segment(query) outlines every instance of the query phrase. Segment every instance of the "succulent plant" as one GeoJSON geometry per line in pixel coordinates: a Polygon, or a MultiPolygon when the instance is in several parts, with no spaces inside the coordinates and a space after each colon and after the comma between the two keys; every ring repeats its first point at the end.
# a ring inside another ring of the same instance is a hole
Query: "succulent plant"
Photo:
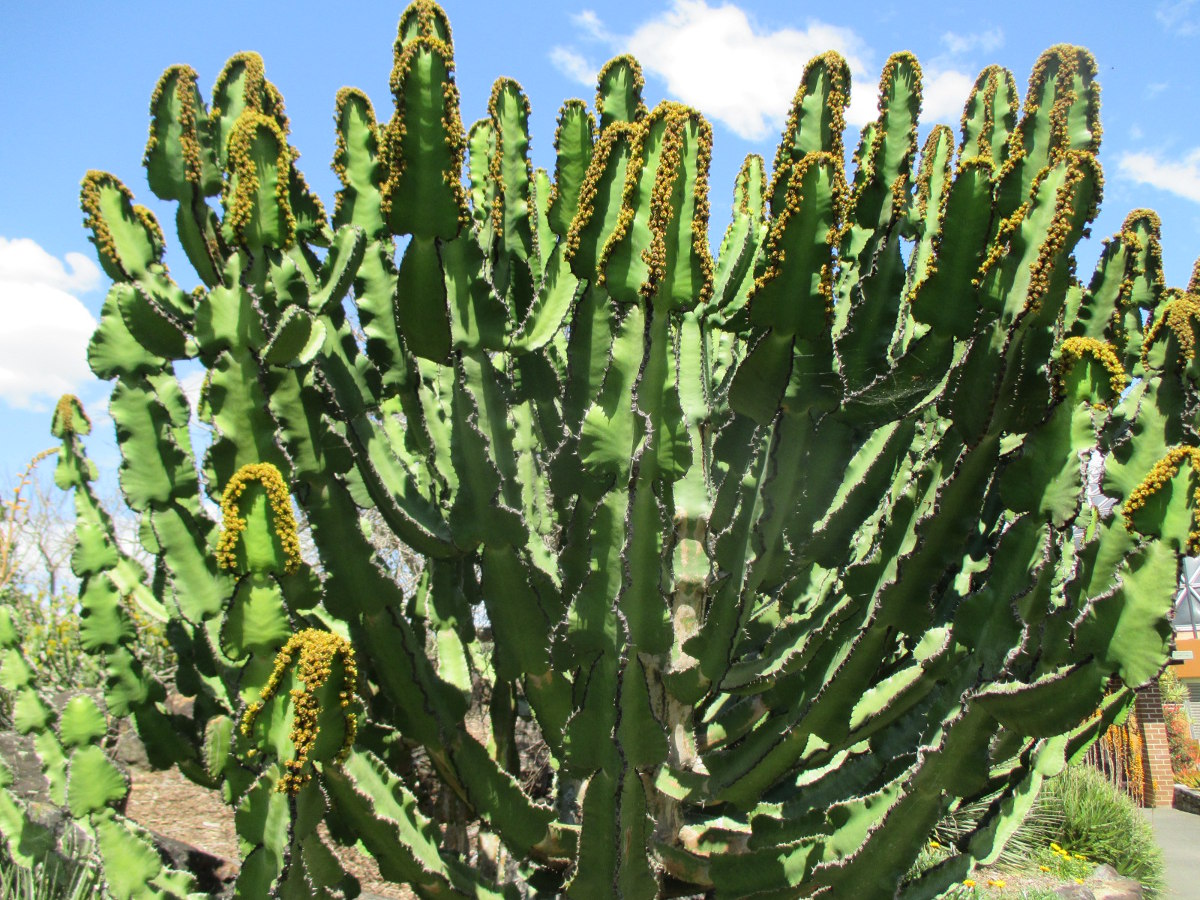
{"type": "MultiPolygon", "coordinates": [[[[155,761],[226,793],[244,849],[238,896],[337,897],[357,891],[324,839],[366,847],[384,875],[426,896],[933,897],[999,851],[1046,778],[1083,752],[1166,662],[1177,561],[1197,543],[1195,411],[1200,272],[1185,291],[1164,288],[1155,214],[1132,212],[1086,285],[1075,278],[1073,252],[1100,203],[1098,88],[1090,54],[1064,44],[1040,57],[1021,112],[1012,75],[986,68],[966,104],[960,138],[938,125],[917,153],[922,71],[910,53],[891,56],[882,72],[878,119],[864,127],[849,177],[842,144],[851,75],[833,52],[807,66],[771,170],[751,155],[735,180],[733,216],[714,259],[708,245],[711,129],[699,112],[669,101],[647,110],[637,61],[619,56],[600,72],[594,112],[572,99],[559,112],[553,174],[529,163],[529,103],[515,81],[497,80],[484,119],[462,127],[448,20],[433,2],[417,0],[399,19],[387,124],[354,88],[336,95],[338,193],[330,217],[298,171],[281,98],[253,53],[232,58],[205,104],[189,67],[171,67],[155,89],[146,164],[152,191],[178,203],[178,242],[202,284],[187,292],[167,272],[162,229],[112,175],[86,176],[82,204],[111,288],[89,354],[94,372],[112,381],[122,489],[156,565],[147,575],[122,554],[91,492],[77,405],[59,407],[60,484],[75,489],[88,645],[108,661],[107,713],[132,717],[155,761]],[[168,623],[192,716],[166,713],[163,686],[140,669],[119,609],[127,596],[168,623]],[[939,819],[984,799],[984,813],[943,862],[916,877],[907,874],[939,819]],[[212,440],[197,459],[176,365],[207,370],[197,414],[212,440]],[[382,535],[417,554],[416,587],[406,591],[372,543],[382,535]],[[1088,502],[1087,466],[1099,458],[1118,516],[1088,502]],[[534,744],[550,776],[532,777],[534,744]]],[[[49,772],[71,742],[31,712],[49,772]]],[[[121,896],[175,896],[189,889],[163,875],[121,896]]],[[[71,809],[118,827],[113,793],[71,809]]],[[[11,846],[21,830],[19,808],[0,805],[0,828],[11,846]]]]}

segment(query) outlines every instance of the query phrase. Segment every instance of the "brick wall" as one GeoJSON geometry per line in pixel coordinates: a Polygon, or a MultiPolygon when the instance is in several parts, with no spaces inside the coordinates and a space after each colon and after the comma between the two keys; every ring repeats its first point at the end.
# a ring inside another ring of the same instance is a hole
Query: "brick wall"
{"type": "Polygon", "coordinates": [[[1167,739],[1161,694],[1156,680],[1136,692],[1135,711],[1143,733],[1143,770],[1145,774],[1145,794],[1147,805],[1155,807],[1172,807],[1174,798],[1174,778],[1167,739]]]}

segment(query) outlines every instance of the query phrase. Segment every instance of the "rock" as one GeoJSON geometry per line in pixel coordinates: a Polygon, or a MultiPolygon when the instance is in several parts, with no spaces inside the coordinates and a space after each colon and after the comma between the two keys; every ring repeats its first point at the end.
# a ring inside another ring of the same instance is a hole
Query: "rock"
{"type": "Polygon", "coordinates": [[[126,719],[121,721],[113,753],[116,759],[128,766],[149,771],[150,767],[145,747],[130,720],[126,719]]]}
{"type": "Polygon", "coordinates": [[[1101,864],[1096,867],[1088,878],[1087,883],[1096,900],[1143,900],[1144,894],[1141,884],[1134,879],[1123,876],[1110,866],[1106,864],[1101,864]]]}
{"type": "Polygon", "coordinates": [[[8,767],[14,779],[9,789],[12,794],[23,801],[48,801],[49,786],[43,775],[40,760],[36,753],[33,737],[29,735],[18,735],[13,731],[0,732],[0,755],[8,767]]]}
{"type": "Polygon", "coordinates": [[[1089,886],[1096,900],[1143,900],[1144,894],[1141,885],[1137,882],[1130,879],[1121,879],[1120,882],[1100,882],[1089,886]]]}
{"type": "Polygon", "coordinates": [[[196,878],[196,888],[212,896],[221,897],[231,895],[233,883],[238,875],[238,864],[210,854],[195,847],[146,829],[163,859],[174,869],[190,872],[196,878]]]}
{"type": "Polygon", "coordinates": [[[1096,896],[1090,888],[1084,885],[1074,884],[1072,885],[1065,885],[1056,889],[1053,895],[1064,900],[1096,900],[1096,896]]]}

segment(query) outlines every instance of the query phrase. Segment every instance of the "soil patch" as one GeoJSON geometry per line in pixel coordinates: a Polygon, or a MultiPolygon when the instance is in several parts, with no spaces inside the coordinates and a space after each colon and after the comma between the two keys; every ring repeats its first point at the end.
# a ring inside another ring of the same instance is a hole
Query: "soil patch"
{"type": "MultiPolygon", "coordinates": [[[[206,789],[190,781],[176,770],[150,771],[131,769],[132,785],[126,809],[128,818],[157,833],[236,864],[240,857],[234,823],[234,809],[224,803],[219,792],[206,789]]],[[[322,825],[322,835],[330,848],[340,859],[344,868],[358,879],[365,894],[402,900],[416,897],[409,889],[384,881],[374,860],[353,848],[343,847],[330,840],[322,825]]]]}

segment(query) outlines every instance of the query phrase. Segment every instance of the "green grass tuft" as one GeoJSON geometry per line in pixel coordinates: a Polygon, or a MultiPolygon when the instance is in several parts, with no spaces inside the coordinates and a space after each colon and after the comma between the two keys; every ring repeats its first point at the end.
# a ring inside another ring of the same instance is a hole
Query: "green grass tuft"
{"type": "Polygon", "coordinates": [[[1070,766],[1058,777],[1047,780],[1043,788],[1045,802],[1061,806],[1062,818],[1057,843],[1095,863],[1107,863],[1123,875],[1136,879],[1153,895],[1160,894],[1164,885],[1164,863],[1162,851],[1156,842],[1149,822],[1128,797],[1113,787],[1101,773],[1087,766],[1070,766]]]}

